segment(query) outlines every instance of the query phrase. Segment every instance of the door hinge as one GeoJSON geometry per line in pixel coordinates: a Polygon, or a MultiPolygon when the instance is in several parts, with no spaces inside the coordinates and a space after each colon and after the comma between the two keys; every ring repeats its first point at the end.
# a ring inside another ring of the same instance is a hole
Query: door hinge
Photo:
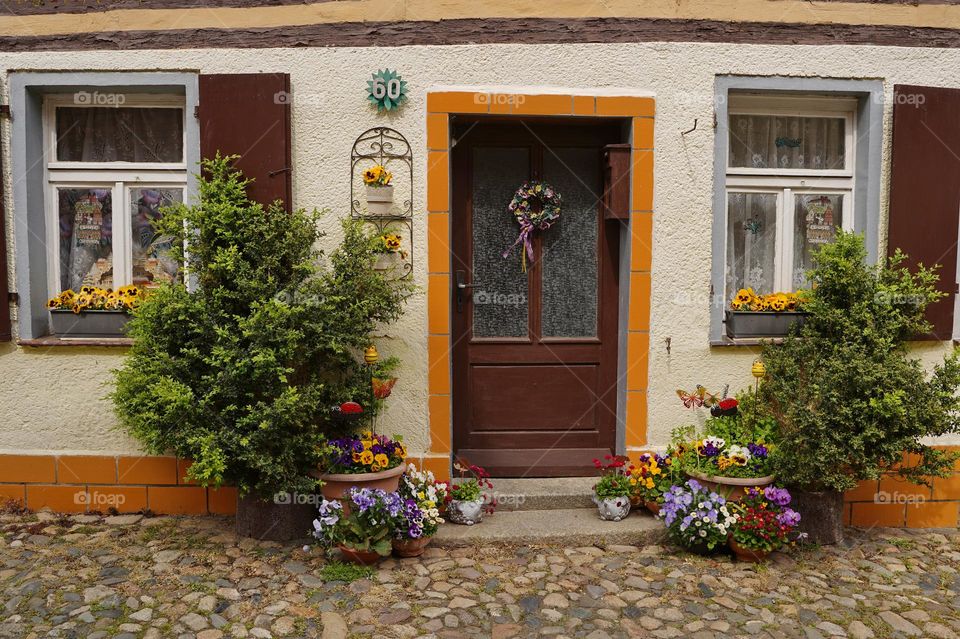
{"type": "Polygon", "coordinates": [[[200,118],[200,112],[199,105],[195,105],[194,110],[194,117],[198,119],[200,118]]]}
{"type": "Polygon", "coordinates": [[[0,105],[0,117],[12,119],[12,113],[9,105],[3,104],[5,105],[0,105]]]}
{"type": "Polygon", "coordinates": [[[19,296],[17,292],[11,292],[8,292],[8,302],[15,305],[19,305],[19,296]]]}

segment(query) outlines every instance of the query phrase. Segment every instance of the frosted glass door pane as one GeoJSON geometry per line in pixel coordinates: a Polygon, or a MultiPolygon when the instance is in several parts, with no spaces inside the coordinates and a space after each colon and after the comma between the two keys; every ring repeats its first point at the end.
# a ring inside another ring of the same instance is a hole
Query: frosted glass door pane
{"type": "Polygon", "coordinates": [[[728,217],[726,271],[726,299],[731,298],[739,288],[752,288],[759,294],[774,293],[775,269],[775,250],[777,195],[770,193],[728,193],[728,217]]]}
{"type": "Polygon", "coordinates": [[[112,289],[114,280],[112,253],[112,190],[108,188],[67,188],[57,188],[59,231],[60,275],[59,279],[61,290],[71,289],[77,291],[85,285],[112,289]]]}
{"type": "Polygon", "coordinates": [[[513,244],[519,233],[519,227],[507,208],[515,191],[529,177],[529,150],[522,148],[477,148],[473,149],[472,186],[472,240],[473,304],[473,336],[478,337],[526,337],[528,333],[528,293],[527,274],[521,271],[520,247],[513,248],[505,259],[502,253],[513,244]]]}
{"type": "Polygon", "coordinates": [[[143,287],[156,286],[164,282],[173,282],[178,276],[178,264],[171,257],[169,252],[172,245],[173,238],[169,236],[161,236],[154,228],[153,223],[162,217],[160,209],[183,201],[183,191],[179,188],[130,188],[129,199],[131,207],[132,259],[132,272],[133,284],[143,287]]]}
{"type": "Polygon", "coordinates": [[[811,255],[819,246],[833,241],[836,230],[842,226],[843,212],[842,208],[843,196],[839,194],[801,194],[794,197],[794,226],[793,271],[792,283],[795,288],[805,288],[809,283],[805,273],[813,267],[811,255]]]}
{"type": "Polygon", "coordinates": [[[729,137],[729,166],[738,168],[781,169],[841,170],[845,168],[845,149],[846,119],[836,118],[735,114],[730,116],[729,137]]]}
{"type": "Polygon", "coordinates": [[[544,180],[555,187],[562,196],[561,218],[543,234],[542,273],[542,333],[544,337],[595,337],[597,332],[598,266],[598,213],[600,168],[596,149],[556,148],[544,151],[544,180]]]}

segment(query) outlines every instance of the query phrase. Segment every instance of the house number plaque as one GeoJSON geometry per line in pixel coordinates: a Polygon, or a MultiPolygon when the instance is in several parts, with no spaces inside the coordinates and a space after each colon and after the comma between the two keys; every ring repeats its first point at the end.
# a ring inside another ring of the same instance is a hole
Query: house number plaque
{"type": "Polygon", "coordinates": [[[396,71],[384,69],[373,74],[372,79],[367,81],[368,100],[377,106],[377,111],[390,111],[398,108],[407,98],[407,90],[406,83],[396,71]]]}

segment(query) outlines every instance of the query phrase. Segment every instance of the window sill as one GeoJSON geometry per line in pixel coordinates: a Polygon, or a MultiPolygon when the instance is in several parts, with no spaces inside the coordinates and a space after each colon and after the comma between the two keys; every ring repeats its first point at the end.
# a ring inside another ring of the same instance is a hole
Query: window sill
{"type": "Polygon", "coordinates": [[[66,339],[51,335],[33,339],[21,339],[16,341],[19,346],[32,347],[117,347],[128,348],[133,345],[134,341],[132,338],[121,337],[115,338],[66,338],[66,339]]]}
{"type": "Polygon", "coordinates": [[[746,338],[732,338],[725,336],[718,340],[710,340],[710,347],[742,347],[761,346],[767,343],[779,344],[785,341],[783,337],[746,338]]]}

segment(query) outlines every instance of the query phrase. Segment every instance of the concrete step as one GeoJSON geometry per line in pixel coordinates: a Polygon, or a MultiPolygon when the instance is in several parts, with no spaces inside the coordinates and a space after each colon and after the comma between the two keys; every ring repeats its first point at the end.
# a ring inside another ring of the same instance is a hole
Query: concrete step
{"type": "Polygon", "coordinates": [[[483,521],[471,526],[447,523],[441,526],[431,545],[446,548],[494,544],[535,545],[561,544],[569,546],[646,545],[659,542],[664,534],[664,525],[644,510],[632,511],[628,517],[619,522],[601,520],[594,506],[592,509],[581,508],[544,510],[500,511],[492,515],[485,515],[483,521]]]}
{"type": "Polygon", "coordinates": [[[497,500],[497,512],[568,509],[575,508],[596,508],[592,501],[593,485],[597,482],[597,477],[568,477],[570,478],[493,479],[493,493],[497,500]]]}

